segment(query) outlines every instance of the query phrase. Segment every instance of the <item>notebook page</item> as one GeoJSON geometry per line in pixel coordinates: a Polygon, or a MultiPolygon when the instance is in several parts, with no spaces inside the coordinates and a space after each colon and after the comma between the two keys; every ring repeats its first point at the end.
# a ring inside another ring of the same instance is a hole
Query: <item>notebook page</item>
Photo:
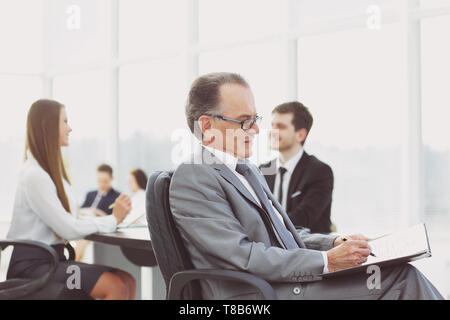
{"type": "Polygon", "coordinates": [[[390,234],[380,238],[369,241],[372,251],[377,256],[375,257],[369,256],[367,262],[363,264],[369,264],[392,259],[408,256],[426,251],[428,251],[428,241],[424,224],[420,224],[410,228],[390,234]]]}

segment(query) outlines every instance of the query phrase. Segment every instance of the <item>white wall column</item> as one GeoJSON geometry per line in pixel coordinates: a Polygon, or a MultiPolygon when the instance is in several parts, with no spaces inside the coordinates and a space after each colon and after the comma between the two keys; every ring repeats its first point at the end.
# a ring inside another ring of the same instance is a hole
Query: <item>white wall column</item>
{"type": "Polygon", "coordinates": [[[187,47],[186,52],[186,78],[187,88],[189,88],[194,80],[199,76],[199,55],[198,51],[194,49],[198,46],[199,42],[199,4],[198,0],[189,0],[185,2],[186,8],[187,17],[186,22],[186,43],[187,47]]]}
{"type": "Polygon", "coordinates": [[[293,101],[298,100],[298,39],[290,36],[296,28],[297,19],[296,16],[297,11],[296,6],[298,6],[298,1],[293,0],[289,0],[287,4],[287,15],[288,19],[287,24],[287,36],[285,41],[286,55],[286,60],[285,64],[287,79],[287,86],[286,97],[287,101],[293,101]]]}
{"type": "Polygon", "coordinates": [[[53,13],[50,1],[44,1],[42,14],[43,14],[42,47],[42,70],[41,77],[43,86],[42,87],[43,91],[42,93],[42,97],[48,99],[53,99],[53,81],[51,61],[51,43],[52,39],[50,31],[52,26],[52,22],[54,18],[52,14],[53,13]]]}
{"type": "Polygon", "coordinates": [[[415,11],[420,7],[420,0],[402,0],[401,15],[403,50],[404,63],[402,65],[404,77],[403,84],[403,138],[404,143],[402,153],[402,208],[401,225],[405,226],[420,222],[423,216],[424,210],[424,188],[423,165],[422,134],[421,111],[421,33],[420,20],[414,18],[415,11]]]}
{"type": "Polygon", "coordinates": [[[110,73],[110,109],[111,107],[109,126],[109,136],[107,148],[107,159],[114,169],[115,173],[115,180],[120,182],[120,172],[119,168],[120,164],[120,148],[119,125],[119,68],[118,64],[119,56],[119,0],[111,0],[111,55],[109,67],[110,73]]]}

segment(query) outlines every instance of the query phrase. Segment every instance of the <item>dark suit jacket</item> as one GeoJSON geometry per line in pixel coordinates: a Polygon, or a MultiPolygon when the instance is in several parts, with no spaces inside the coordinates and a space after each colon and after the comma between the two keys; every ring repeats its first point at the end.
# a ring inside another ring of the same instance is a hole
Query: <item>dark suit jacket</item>
{"type": "MultiPolygon", "coordinates": [[[[112,214],[113,209],[109,209],[109,206],[119,197],[120,193],[112,188],[111,188],[106,195],[102,197],[97,207],[99,209],[100,209],[109,215],[112,214]]],[[[90,207],[93,203],[98,193],[98,191],[92,191],[87,193],[85,200],[82,206],[80,207],[85,208],[90,207]]]]}
{"type": "MultiPolygon", "coordinates": [[[[305,227],[310,229],[312,233],[330,233],[331,222],[330,218],[333,186],[334,179],[332,169],[326,164],[322,162],[315,157],[304,152],[293,173],[289,184],[287,197],[286,210],[295,227],[305,227]]],[[[274,191],[275,179],[276,175],[264,175],[265,178],[272,192],[274,191]]],[[[261,165],[260,169],[275,165],[273,159],[271,162],[261,165]]]]}

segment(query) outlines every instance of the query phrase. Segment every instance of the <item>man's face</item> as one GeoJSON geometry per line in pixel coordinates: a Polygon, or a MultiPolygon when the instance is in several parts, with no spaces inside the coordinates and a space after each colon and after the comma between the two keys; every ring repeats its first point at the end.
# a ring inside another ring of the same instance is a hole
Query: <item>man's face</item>
{"type": "Polygon", "coordinates": [[[293,122],[293,114],[291,113],[279,114],[281,113],[274,113],[272,116],[272,123],[271,125],[272,129],[270,135],[271,149],[278,150],[282,152],[291,148],[296,144],[302,144],[302,135],[300,131],[296,131],[293,122]]]}
{"type": "MultiPolygon", "coordinates": [[[[217,148],[234,156],[240,159],[245,159],[250,157],[252,153],[252,147],[254,136],[259,133],[259,126],[255,123],[250,130],[243,130],[240,124],[222,120],[212,117],[211,124],[212,133],[215,139],[214,143],[217,148]]],[[[253,95],[250,88],[237,84],[225,84],[220,87],[222,113],[220,115],[226,118],[240,121],[255,118],[257,115],[253,95]]]]}
{"type": "Polygon", "coordinates": [[[99,171],[97,174],[98,188],[100,192],[105,192],[109,191],[112,187],[112,177],[108,172],[99,171]]]}

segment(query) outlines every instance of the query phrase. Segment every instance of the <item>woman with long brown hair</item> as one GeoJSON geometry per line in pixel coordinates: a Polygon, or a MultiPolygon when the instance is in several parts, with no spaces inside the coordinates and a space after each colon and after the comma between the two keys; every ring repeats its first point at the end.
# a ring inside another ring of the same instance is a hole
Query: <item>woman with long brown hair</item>
{"type": "MultiPolygon", "coordinates": [[[[69,145],[69,134],[72,130],[68,124],[67,116],[64,105],[52,100],[39,100],[32,105],[28,113],[25,155],[25,161],[21,170],[14,204],[13,217],[9,232],[7,237],[11,239],[22,239],[38,241],[51,245],[56,251],[60,258],[58,268],[52,281],[67,283],[67,278],[72,274],[66,272],[69,266],[77,265],[80,269],[80,289],[93,298],[106,299],[134,299],[136,288],[135,280],[131,275],[123,271],[104,266],[88,264],[67,260],[64,254],[64,248],[69,245],[67,241],[81,239],[90,234],[98,232],[113,232],[131,210],[131,199],[126,195],[120,195],[116,201],[112,215],[104,217],[78,217],[78,209],[72,193],[69,179],[62,160],[61,147],[69,145]]],[[[34,250],[19,246],[14,248],[8,271],[7,278],[38,278],[48,269],[45,254],[39,250],[34,250]]]]}

